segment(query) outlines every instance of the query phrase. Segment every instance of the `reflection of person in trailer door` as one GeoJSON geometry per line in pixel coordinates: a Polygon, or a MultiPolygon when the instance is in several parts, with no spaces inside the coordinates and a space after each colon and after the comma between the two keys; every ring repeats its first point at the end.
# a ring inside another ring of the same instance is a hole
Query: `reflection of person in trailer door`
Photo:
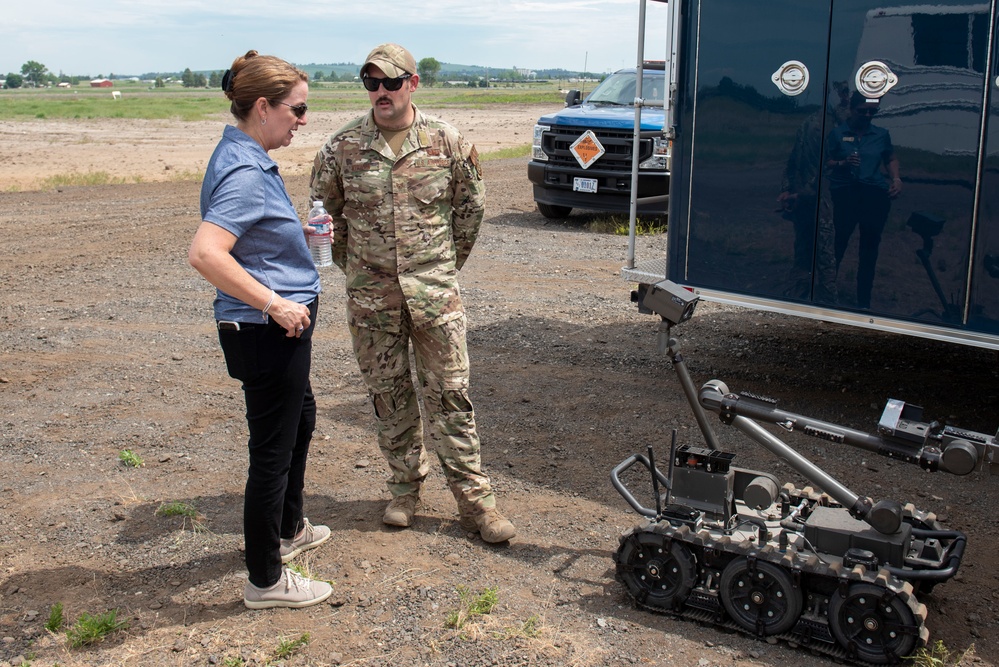
{"type": "Polygon", "coordinates": [[[875,271],[881,238],[893,199],[900,195],[902,184],[899,174],[899,166],[888,130],[871,124],[879,108],[879,100],[865,97],[858,90],[850,97],[850,114],[847,121],[832,130],[827,137],[825,149],[826,163],[826,178],[833,202],[833,222],[835,233],[835,255],[837,271],[841,263],[854,230],[859,229],[859,249],[856,302],[857,308],[870,309],[875,271]]]}
{"type": "MultiPolygon", "coordinates": [[[[792,223],[794,233],[793,260],[783,295],[789,298],[808,299],[824,302],[836,302],[836,294],[831,205],[827,191],[819,192],[820,161],[823,142],[823,129],[837,126],[841,121],[840,106],[831,104],[807,117],[798,130],[793,148],[789,156],[782,176],[781,191],[777,198],[780,213],[784,219],[792,223]]],[[[833,85],[837,92],[842,81],[833,85]]]]}

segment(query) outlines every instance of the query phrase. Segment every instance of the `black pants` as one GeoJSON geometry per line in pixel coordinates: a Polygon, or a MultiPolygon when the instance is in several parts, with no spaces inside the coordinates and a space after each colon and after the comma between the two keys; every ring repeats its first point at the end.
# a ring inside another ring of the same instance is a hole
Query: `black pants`
{"type": "Polygon", "coordinates": [[[892,203],[886,189],[860,183],[832,190],[836,266],[838,270],[854,230],[859,227],[859,252],[857,274],[857,307],[862,308],[870,308],[872,291],[881,239],[892,203]]]}
{"type": "Polygon", "coordinates": [[[303,520],[304,481],[307,455],[316,421],[316,405],[309,378],[311,363],[311,340],[316,321],[319,299],[309,305],[311,325],[299,338],[288,338],[284,329],[272,320],[266,325],[243,325],[240,331],[219,331],[219,337],[230,375],[243,383],[249,434],[249,466],[245,493],[243,518],[246,562],[250,583],[260,587],[272,586],[281,577],[280,538],[292,538],[301,528],[303,520]]]}

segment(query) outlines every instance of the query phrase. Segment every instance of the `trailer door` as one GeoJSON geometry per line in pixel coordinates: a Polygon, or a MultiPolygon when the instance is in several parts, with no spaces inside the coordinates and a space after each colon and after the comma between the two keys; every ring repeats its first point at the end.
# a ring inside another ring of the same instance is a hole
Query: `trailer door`
{"type": "MultiPolygon", "coordinates": [[[[851,87],[876,103],[865,105],[872,113],[869,131],[856,139],[863,147],[878,131],[890,142],[902,181],[895,194],[889,172],[882,164],[879,176],[866,173],[850,184],[842,169],[824,169],[823,188],[832,202],[833,254],[836,265],[834,291],[814,299],[817,303],[936,325],[964,327],[983,111],[990,16],[990,5],[941,0],[930,4],[833,0],[829,77],[850,82],[851,87]]],[[[842,156],[850,131],[842,131],[838,143],[827,141],[827,160],[842,156]]]]}
{"type": "Polygon", "coordinates": [[[825,131],[826,75],[830,12],[829,0],[780,0],[761,5],[740,0],[719,0],[694,3],[687,17],[681,99],[690,101],[679,108],[678,157],[673,160],[669,258],[670,277],[678,282],[737,293],[810,300],[817,206],[819,152],[825,131]],[[794,191],[781,197],[782,187],[790,179],[794,191]]]}
{"type": "MultiPolygon", "coordinates": [[[[970,325],[974,330],[995,334],[999,333],[999,40],[993,37],[992,62],[988,84],[988,119],[984,167],[981,179],[979,212],[975,236],[975,249],[971,272],[972,287],[969,308],[970,325]]],[[[999,18],[997,18],[993,33],[999,36],[999,18]]]]}
{"type": "MultiPolygon", "coordinates": [[[[999,315],[994,286],[999,269],[999,239],[988,236],[989,218],[974,226],[991,17],[990,4],[941,0],[930,4],[860,0],[811,0],[768,3],[765,11],[738,0],[705,0],[693,4],[687,20],[678,138],[674,162],[668,267],[670,279],[695,287],[913,322],[913,329],[926,325],[965,328],[975,312],[994,322],[999,315]],[[851,122],[850,99],[858,92],[875,112],[867,129],[841,128],[851,122]],[[980,245],[974,291],[968,292],[974,232],[980,245]],[[850,169],[844,161],[851,146],[860,146],[864,169],[850,169]],[[896,158],[901,184],[892,184],[888,156],[896,158]]],[[[983,205],[999,183],[999,131],[993,122],[990,160],[983,185],[983,205]]]]}

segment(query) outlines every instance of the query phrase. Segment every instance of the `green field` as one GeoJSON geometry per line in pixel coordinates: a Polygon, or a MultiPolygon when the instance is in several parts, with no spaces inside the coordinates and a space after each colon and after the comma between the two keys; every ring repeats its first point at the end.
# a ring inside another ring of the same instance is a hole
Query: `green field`
{"type": "MultiPolygon", "coordinates": [[[[220,114],[228,115],[228,102],[220,90],[174,88],[154,89],[147,84],[118,81],[114,88],[92,89],[88,84],[66,89],[20,89],[0,90],[0,117],[10,120],[25,119],[96,119],[100,118],[202,120],[215,118],[220,114]],[[112,90],[121,92],[120,100],[112,98],[112,90]]],[[[473,88],[453,87],[419,88],[414,99],[423,107],[447,107],[477,108],[500,104],[541,104],[557,106],[563,102],[564,96],[555,82],[540,84],[513,84],[508,87],[473,88]]],[[[310,109],[319,111],[364,110],[370,105],[367,93],[359,83],[320,83],[312,85],[308,102],[310,109]]]]}

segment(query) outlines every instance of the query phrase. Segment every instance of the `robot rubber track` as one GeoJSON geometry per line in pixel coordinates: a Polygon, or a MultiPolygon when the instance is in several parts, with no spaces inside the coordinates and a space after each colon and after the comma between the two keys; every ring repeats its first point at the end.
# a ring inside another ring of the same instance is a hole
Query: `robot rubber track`
{"type": "Polygon", "coordinates": [[[858,664],[892,664],[928,642],[927,607],[918,601],[913,586],[882,571],[870,572],[860,565],[848,569],[840,562],[825,562],[818,555],[784,551],[748,540],[737,540],[663,522],[652,521],[623,533],[615,559],[617,577],[640,608],[714,626],[768,641],[777,640],[837,659],[858,664]],[[830,612],[837,619],[830,624],[830,612]],[[735,604],[735,614],[728,611],[735,604]]]}

